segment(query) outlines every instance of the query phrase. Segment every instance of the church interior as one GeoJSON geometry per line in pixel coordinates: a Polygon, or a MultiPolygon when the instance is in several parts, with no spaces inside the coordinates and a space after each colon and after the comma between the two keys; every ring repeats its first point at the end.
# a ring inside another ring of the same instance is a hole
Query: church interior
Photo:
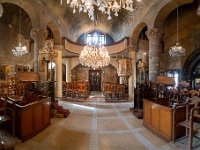
{"type": "Polygon", "coordinates": [[[200,0],[69,0],[0,0],[0,137],[0,149],[11,150],[41,150],[45,149],[50,150],[128,150],[132,149],[151,150],[176,150],[199,149],[200,145],[200,44],[200,0]]]}

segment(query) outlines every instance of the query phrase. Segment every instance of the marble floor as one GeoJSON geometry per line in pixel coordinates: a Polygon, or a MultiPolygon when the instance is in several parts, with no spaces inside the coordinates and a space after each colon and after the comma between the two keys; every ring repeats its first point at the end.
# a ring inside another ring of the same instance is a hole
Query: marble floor
{"type": "Polygon", "coordinates": [[[65,99],[60,99],[59,104],[66,108],[70,110],[71,114],[66,118],[59,118],[53,117],[51,120],[51,124],[47,128],[31,139],[22,143],[18,142],[15,147],[16,150],[178,150],[183,148],[179,148],[172,142],[168,143],[159,138],[154,134],[143,126],[143,120],[135,118],[130,110],[133,106],[133,102],[129,102],[111,103],[113,102],[106,103],[104,97],[101,95],[93,96],[83,102],[70,101],[65,99]]]}

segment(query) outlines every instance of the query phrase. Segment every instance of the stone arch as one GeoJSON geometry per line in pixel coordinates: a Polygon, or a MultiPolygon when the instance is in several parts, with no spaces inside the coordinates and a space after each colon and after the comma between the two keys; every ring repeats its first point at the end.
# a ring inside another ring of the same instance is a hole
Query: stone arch
{"type": "Polygon", "coordinates": [[[33,1],[24,1],[20,4],[22,5],[20,5],[19,1],[8,0],[5,2],[1,2],[3,3],[7,3],[14,4],[24,9],[24,10],[28,15],[31,21],[32,27],[33,28],[38,27],[40,23],[39,11],[37,10],[33,7],[35,4],[35,2],[33,1]]]}
{"type": "Polygon", "coordinates": [[[192,76],[193,70],[196,65],[200,60],[200,48],[199,48],[196,50],[191,54],[190,55],[185,62],[183,66],[182,73],[182,80],[190,81],[192,78],[192,76]]]}
{"type": "Polygon", "coordinates": [[[133,45],[137,46],[138,42],[138,40],[140,33],[142,30],[146,25],[144,22],[142,22],[138,24],[135,29],[132,35],[131,40],[131,45],[133,45]]]}
{"type": "MultiPolygon", "coordinates": [[[[162,29],[164,25],[165,21],[168,16],[173,10],[177,8],[177,2],[178,1],[172,1],[163,6],[162,8],[159,12],[156,18],[154,23],[154,27],[157,28],[162,29]]],[[[179,3],[179,7],[180,6],[191,3],[194,1],[192,0],[182,0],[178,2],[179,3]]]]}
{"type": "Polygon", "coordinates": [[[57,45],[61,45],[62,43],[62,39],[60,35],[59,31],[56,25],[53,21],[49,22],[47,25],[51,30],[53,34],[54,38],[54,44],[57,45]]]}

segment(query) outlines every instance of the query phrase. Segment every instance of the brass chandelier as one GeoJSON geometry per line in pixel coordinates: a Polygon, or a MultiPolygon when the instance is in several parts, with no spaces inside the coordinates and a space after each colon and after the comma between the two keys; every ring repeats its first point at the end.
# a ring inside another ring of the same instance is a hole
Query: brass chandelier
{"type": "MultiPolygon", "coordinates": [[[[94,12],[95,6],[97,6],[99,11],[108,15],[107,19],[110,20],[112,19],[111,14],[111,12],[113,12],[115,16],[119,16],[118,15],[119,10],[123,8],[124,9],[129,10],[127,11],[133,12],[134,10],[135,9],[133,4],[134,2],[135,1],[139,3],[140,2],[142,2],[142,0],[67,0],[67,4],[69,4],[72,9],[73,7],[73,13],[75,13],[77,8],[80,11],[78,12],[84,11],[82,12],[88,13],[89,18],[92,20],[94,20],[94,12]]],[[[62,1],[64,0],[60,0],[61,5],[62,3],[62,1]]]]}
{"type": "Polygon", "coordinates": [[[16,49],[12,49],[13,54],[16,56],[21,57],[23,55],[28,53],[27,46],[23,45],[22,45],[21,41],[22,37],[21,32],[21,3],[20,5],[20,11],[19,26],[19,33],[18,38],[19,42],[17,47],[14,48],[16,49]]]}
{"type": "Polygon", "coordinates": [[[90,67],[94,69],[97,69],[108,65],[110,61],[110,57],[107,50],[104,46],[100,44],[95,44],[97,45],[86,45],[83,50],[82,50],[80,55],[79,58],[81,64],[85,66],[90,67]]]}
{"type": "Polygon", "coordinates": [[[176,45],[170,48],[169,52],[170,56],[174,57],[178,57],[185,56],[185,50],[186,52],[185,48],[182,47],[178,41],[179,36],[178,38],[179,24],[179,20],[178,7],[178,3],[177,6],[177,40],[176,45]]]}

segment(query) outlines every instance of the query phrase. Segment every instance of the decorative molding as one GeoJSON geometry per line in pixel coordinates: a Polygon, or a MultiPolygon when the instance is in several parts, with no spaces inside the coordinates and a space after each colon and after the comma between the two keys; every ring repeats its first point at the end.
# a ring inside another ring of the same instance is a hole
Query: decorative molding
{"type": "Polygon", "coordinates": [[[32,38],[34,39],[41,38],[46,39],[48,35],[48,31],[46,29],[39,27],[35,28],[34,27],[31,31],[31,33],[30,33],[32,38]]]}
{"type": "Polygon", "coordinates": [[[154,29],[150,29],[146,31],[146,36],[147,34],[148,39],[160,39],[163,35],[163,30],[156,28],[152,28],[154,29]]]}

